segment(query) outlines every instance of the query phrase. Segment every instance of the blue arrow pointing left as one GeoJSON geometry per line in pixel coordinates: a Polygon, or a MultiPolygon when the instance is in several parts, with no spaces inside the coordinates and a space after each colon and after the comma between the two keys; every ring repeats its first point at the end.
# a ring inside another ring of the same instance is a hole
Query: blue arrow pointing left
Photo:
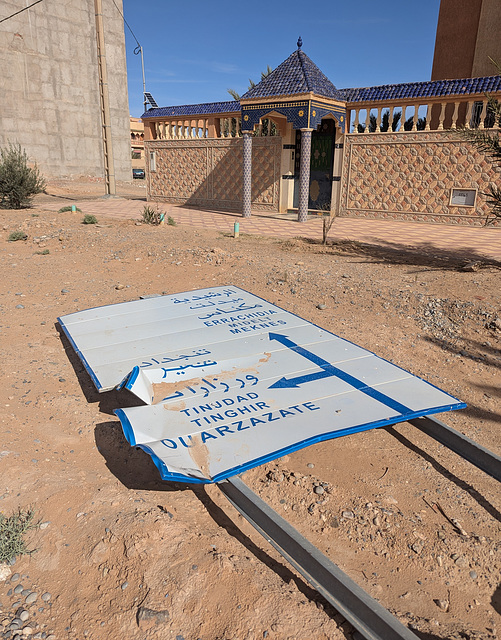
{"type": "Polygon", "coordinates": [[[408,413],[410,409],[402,404],[379,391],[369,386],[364,382],[334,366],[324,359],[296,344],[286,336],[274,333],[269,333],[270,340],[276,340],[305,358],[321,367],[322,371],[297,377],[289,378],[283,377],[272,384],[269,388],[296,388],[302,384],[314,381],[328,377],[336,377],[342,380],[356,389],[402,414],[408,413]]]}

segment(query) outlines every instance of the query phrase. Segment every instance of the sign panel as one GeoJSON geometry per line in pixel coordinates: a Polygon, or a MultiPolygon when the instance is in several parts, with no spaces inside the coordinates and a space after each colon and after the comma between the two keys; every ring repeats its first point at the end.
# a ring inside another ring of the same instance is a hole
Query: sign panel
{"type": "Polygon", "coordinates": [[[215,482],[313,443],[421,416],[465,407],[460,401],[402,369],[347,341],[238,287],[229,286],[212,288],[91,309],[59,318],[59,322],[100,392],[117,387],[128,389],[144,401],[145,405],[116,410],[129,443],[141,447],[150,454],[164,479],[191,482],[215,482]]]}

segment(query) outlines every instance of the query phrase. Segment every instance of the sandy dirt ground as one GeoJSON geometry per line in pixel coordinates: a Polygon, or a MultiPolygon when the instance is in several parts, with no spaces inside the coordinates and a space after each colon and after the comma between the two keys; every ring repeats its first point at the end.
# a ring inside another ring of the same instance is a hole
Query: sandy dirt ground
{"type": "MultiPolygon", "coordinates": [[[[83,197],[82,191],[61,182],[38,200],[38,209],[0,212],[0,327],[2,383],[0,389],[0,510],[6,515],[32,506],[39,526],[27,535],[32,555],[23,555],[0,573],[0,632],[3,638],[88,639],[257,640],[340,640],[353,638],[353,629],[233,509],[216,486],[198,488],[162,482],[148,455],[129,446],[112,409],[135,403],[127,391],[99,394],[57,324],[57,317],[91,307],[138,299],[140,295],[171,293],[218,285],[235,285],[267,299],[411,371],[469,404],[467,409],[441,416],[446,423],[500,454],[500,265],[483,265],[476,271],[462,271],[463,256],[383,251],[376,246],[347,243],[323,246],[298,239],[286,241],[248,236],[236,238],[180,226],[149,226],[131,221],[99,220],[99,225],[83,225],[81,213],[55,213],[43,208],[44,199],[83,197]],[[10,232],[25,230],[27,241],[8,242],[10,232]]],[[[243,474],[244,481],[303,534],[422,639],[497,639],[501,610],[500,549],[501,500],[498,483],[409,424],[405,423],[312,446],[243,474]]],[[[130,197],[141,197],[145,187],[131,183],[122,187],[130,197]]],[[[102,184],[87,192],[95,198],[102,184]]]]}

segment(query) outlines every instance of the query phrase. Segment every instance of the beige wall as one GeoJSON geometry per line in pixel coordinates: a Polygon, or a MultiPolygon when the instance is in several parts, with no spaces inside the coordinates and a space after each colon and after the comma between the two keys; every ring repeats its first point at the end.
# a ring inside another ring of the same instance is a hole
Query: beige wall
{"type": "Polygon", "coordinates": [[[463,141],[451,140],[451,133],[438,131],[400,134],[350,134],[345,136],[344,158],[339,216],[454,224],[481,225],[490,209],[484,194],[489,185],[499,180],[499,173],[485,154],[463,141]],[[475,207],[450,206],[451,188],[478,189],[475,207]]]}
{"type": "MultiPolygon", "coordinates": [[[[104,176],[103,146],[96,45],[94,0],[52,0],[37,5],[0,24],[0,63],[2,71],[2,90],[0,94],[0,146],[9,142],[19,142],[47,176],[87,175],[104,176]]],[[[113,2],[103,2],[103,8],[115,169],[116,179],[131,180],[130,135],[123,21],[113,2]]],[[[8,15],[19,10],[19,2],[15,0],[2,0],[2,15],[8,15]]],[[[116,0],[118,7],[122,8],[122,0],[116,0]]]]}
{"type": "MultiPolygon", "coordinates": [[[[224,210],[241,211],[243,179],[242,174],[243,161],[242,148],[242,138],[229,138],[227,139],[177,140],[151,140],[145,142],[146,164],[149,200],[224,210]],[[150,170],[149,153],[155,153],[155,171],[150,170]]],[[[279,193],[282,145],[282,137],[271,137],[253,138],[253,156],[252,209],[256,211],[279,211],[279,193]]]]}

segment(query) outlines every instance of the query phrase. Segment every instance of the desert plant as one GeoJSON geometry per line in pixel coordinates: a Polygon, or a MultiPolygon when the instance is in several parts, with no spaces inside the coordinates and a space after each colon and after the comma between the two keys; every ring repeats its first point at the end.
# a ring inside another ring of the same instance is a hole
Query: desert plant
{"type": "Polygon", "coordinates": [[[335,220],[336,216],[336,212],[331,209],[329,204],[321,208],[324,210],[323,219],[322,240],[322,244],[325,245],[327,244],[327,240],[328,234],[335,220]]]}
{"type": "Polygon", "coordinates": [[[32,202],[33,196],[41,192],[45,189],[46,183],[43,177],[39,172],[37,166],[31,167],[28,166],[28,158],[25,150],[23,150],[19,144],[15,145],[9,143],[9,146],[0,149],[0,205],[2,208],[19,209],[29,207],[32,202]]]}
{"type": "Polygon", "coordinates": [[[154,225],[159,225],[163,221],[165,217],[165,213],[161,212],[158,207],[154,207],[147,205],[144,206],[142,221],[147,224],[154,225]]]}
{"type": "MultiPolygon", "coordinates": [[[[58,210],[58,213],[70,212],[73,211],[73,206],[69,205],[63,207],[58,210]]],[[[82,211],[79,207],[75,207],[75,211],[81,213],[82,213],[82,211]]]]}
{"type": "Polygon", "coordinates": [[[28,549],[24,536],[30,530],[35,529],[39,524],[33,521],[35,513],[33,509],[28,509],[24,511],[20,509],[8,518],[5,514],[0,513],[0,563],[6,563],[10,561],[15,557],[24,554],[30,554],[34,552],[28,549]]]}
{"type": "Polygon", "coordinates": [[[84,224],[97,224],[98,222],[97,218],[93,215],[89,214],[86,214],[83,219],[82,222],[84,224]]]}
{"type": "MultiPolygon", "coordinates": [[[[486,153],[495,166],[501,167],[501,102],[495,99],[491,96],[487,95],[488,102],[487,113],[492,129],[481,129],[477,128],[479,123],[475,123],[474,128],[468,128],[464,127],[458,130],[451,130],[452,135],[458,133],[461,137],[475,146],[480,150],[486,153]]],[[[488,197],[487,203],[492,207],[485,220],[485,226],[501,219],[501,188],[494,184],[489,186],[489,190],[483,194],[488,197]]],[[[501,75],[501,66],[493,60],[489,59],[496,67],[501,75]]]]}
{"type": "Polygon", "coordinates": [[[50,250],[48,249],[44,249],[42,250],[34,252],[37,254],[35,255],[48,255],[50,254],[50,250]]]}
{"type": "Polygon", "coordinates": [[[177,223],[175,221],[171,216],[168,216],[167,220],[167,224],[171,226],[176,226],[177,223]]]}
{"type": "Polygon", "coordinates": [[[21,240],[25,240],[29,237],[28,236],[24,231],[18,230],[10,233],[8,240],[9,242],[13,242],[21,240]]]}

